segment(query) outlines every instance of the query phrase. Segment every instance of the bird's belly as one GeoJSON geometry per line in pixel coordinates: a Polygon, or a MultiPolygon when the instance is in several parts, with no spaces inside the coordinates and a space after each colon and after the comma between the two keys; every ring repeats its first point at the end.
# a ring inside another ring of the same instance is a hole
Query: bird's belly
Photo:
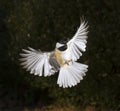
{"type": "Polygon", "coordinates": [[[60,65],[61,67],[70,65],[72,61],[70,58],[70,56],[65,56],[66,54],[66,52],[62,52],[56,49],[55,52],[55,57],[57,61],[60,65]]]}
{"type": "Polygon", "coordinates": [[[57,61],[60,65],[61,66],[63,66],[65,62],[62,56],[62,52],[61,52],[56,49],[55,52],[55,57],[57,61]]]}

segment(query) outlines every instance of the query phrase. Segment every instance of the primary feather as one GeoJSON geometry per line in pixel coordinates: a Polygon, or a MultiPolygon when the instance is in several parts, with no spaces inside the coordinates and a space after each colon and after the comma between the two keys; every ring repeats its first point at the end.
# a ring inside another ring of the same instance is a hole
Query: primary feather
{"type": "Polygon", "coordinates": [[[54,57],[54,53],[53,55],[54,52],[46,52],[42,53],[39,49],[39,51],[34,50],[33,48],[29,48],[29,50],[23,49],[23,51],[24,53],[19,54],[23,57],[19,60],[23,63],[20,64],[29,71],[31,72],[29,73],[34,73],[36,75],[42,76],[43,73],[45,75],[43,76],[48,76],[52,75],[56,72],[58,71],[60,66],[59,65],[54,57]]]}
{"type": "Polygon", "coordinates": [[[87,39],[86,41],[87,37],[88,30],[87,32],[88,27],[87,22],[84,21],[86,20],[81,20],[81,24],[78,29],[74,36],[73,37],[70,41],[69,40],[67,44],[68,46],[69,51],[68,49],[69,52],[70,50],[72,57],[71,59],[74,61],[75,61],[80,58],[81,55],[82,57],[82,51],[83,53],[86,49],[86,48],[87,39]]]}

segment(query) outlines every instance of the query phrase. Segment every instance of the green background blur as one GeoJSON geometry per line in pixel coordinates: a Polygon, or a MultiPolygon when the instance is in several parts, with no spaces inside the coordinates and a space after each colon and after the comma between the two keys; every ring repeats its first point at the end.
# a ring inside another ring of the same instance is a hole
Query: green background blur
{"type": "Polygon", "coordinates": [[[0,109],[8,109],[17,107],[32,106],[38,106],[40,107],[48,105],[63,105],[70,106],[68,105],[80,106],[93,105],[97,107],[110,108],[116,111],[120,109],[120,0],[1,0],[0,3],[0,109]],[[81,16],[84,16],[88,22],[89,26],[89,32],[88,36],[87,51],[83,55],[80,60],[80,62],[85,63],[89,65],[89,70],[86,77],[82,80],[80,84],[72,88],[65,89],[61,88],[56,84],[58,73],[50,77],[45,77],[47,78],[32,75],[25,71],[19,64],[19,54],[22,48],[26,48],[29,46],[36,49],[40,49],[44,51],[49,51],[53,50],[57,41],[65,37],[70,39],[74,34],[79,26],[81,16]]]}

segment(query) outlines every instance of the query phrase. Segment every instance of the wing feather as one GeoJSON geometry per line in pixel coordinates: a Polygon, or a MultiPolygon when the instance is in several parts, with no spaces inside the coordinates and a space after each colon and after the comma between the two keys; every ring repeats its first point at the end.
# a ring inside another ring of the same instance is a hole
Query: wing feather
{"type": "Polygon", "coordinates": [[[81,20],[81,23],[77,31],[73,37],[70,41],[68,41],[67,45],[69,50],[67,50],[71,52],[71,59],[74,61],[78,61],[76,60],[80,58],[81,55],[82,57],[82,51],[83,53],[86,49],[86,46],[87,40],[86,40],[88,36],[87,37],[88,31],[87,32],[88,28],[88,25],[86,21],[85,20],[81,20]]]}
{"type": "Polygon", "coordinates": [[[24,49],[22,51],[24,52],[19,55],[23,58],[20,59],[22,67],[28,69],[26,70],[31,72],[29,73],[34,73],[36,75],[43,76],[41,75],[48,76],[49,76],[53,74],[58,71],[60,67],[58,63],[54,57],[54,51],[52,52],[44,52],[44,53],[41,51],[40,50],[38,51],[30,47],[28,47],[28,50],[24,49]]]}

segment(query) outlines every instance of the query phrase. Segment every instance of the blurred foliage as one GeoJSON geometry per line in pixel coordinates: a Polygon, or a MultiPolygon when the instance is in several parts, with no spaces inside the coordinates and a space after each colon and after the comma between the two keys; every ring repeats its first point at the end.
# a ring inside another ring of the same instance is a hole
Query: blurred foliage
{"type": "Polygon", "coordinates": [[[93,0],[89,1],[81,0],[73,0],[69,1],[65,0],[16,0],[8,1],[10,0],[1,0],[0,9],[0,68],[0,108],[23,106],[32,105],[32,106],[37,105],[41,106],[49,104],[73,105],[77,106],[94,105],[97,107],[109,107],[118,110],[120,109],[120,31],[119,33],[120,27],[120,0],[93,0]],[[88,40],[87,49],[80,61],[89,65],[89,70],[87,73],[87,75],[81,83],[74,87],[66,89],[60,88],[56,85],[57,78],[58,74],[47,78],[31,75],[19,66],[19,54],[22,48],[26,48],[29,46],[46,51],[53,50],[57,41],[65,37],[70,38],[74,35],[80,23],[80,16],[85,16],[89,24],[89,36],[88,40]]]}

